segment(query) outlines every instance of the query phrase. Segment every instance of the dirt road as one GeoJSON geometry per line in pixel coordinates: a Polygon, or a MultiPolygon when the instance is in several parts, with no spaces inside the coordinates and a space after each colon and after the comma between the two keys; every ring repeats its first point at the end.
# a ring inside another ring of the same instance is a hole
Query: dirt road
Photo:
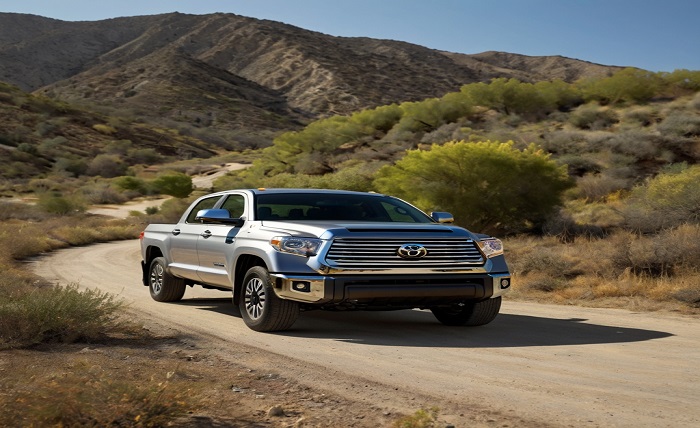
{"type": "MultiPolygon", "coordinates": [[[[426,403],[442,408],[442,417],[457,427],[465,426],[465,414],[501,415],[513,426],[700,427],[700,320],[692,317],[504,301],[502,313],[491,325],[473,329],[441,326],[428,311],[333,313],[305,312],[291,331],[281,334],[254,333],[231,314],[230,294],[196,288],[188,290],[182,303],[164,304],[152,301],[146,288],[140,285],[139,241],[127,241],[58,251],[36,263],[35,271],[47,279],[105,290],[120,295],[137,315],[149,322],[163,324],[206,343],[205,347],[222,352],[253,366],[261,366],[337,394],[397,411],[413,412],[426,403]]],[[[497,420],[485,419],[485,427],[497,420]]]]}

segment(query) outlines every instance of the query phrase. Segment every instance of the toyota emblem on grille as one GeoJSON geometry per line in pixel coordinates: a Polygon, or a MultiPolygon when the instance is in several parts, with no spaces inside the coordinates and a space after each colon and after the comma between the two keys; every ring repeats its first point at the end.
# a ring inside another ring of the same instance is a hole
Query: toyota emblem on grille
{"type": "Polygon", "coordinates": [[[410,243],[401,246],[397,251],[398,256],[405,259],[413,259],[425,257],[428,253],[427,249],[423,245],[410,243]]]}

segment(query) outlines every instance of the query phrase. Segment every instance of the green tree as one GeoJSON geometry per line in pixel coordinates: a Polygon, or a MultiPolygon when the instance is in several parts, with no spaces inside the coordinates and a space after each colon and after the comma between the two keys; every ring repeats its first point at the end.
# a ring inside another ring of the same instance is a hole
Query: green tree
{"type": "Polygon", "coordinates": [[[540,226],[561,202],[563,192],[573,185],[566,172],[566,166],[559,166],[543,151],[532,145],[523,150],[516,149],[512,141],[504,143],[488,141],[475,143],[459,142],[449,142],[443,146],[433,145],[430,151],[412,150],[393,166],[386,166],[379,170],[373,185],[380,191],[398,196],[410,201],[426,211],[443,210],[453,213],[458,223],[480,231],[495,232],[517,232],[540,226]]]}
{"type": "Polygon", "coordinates": [[[194,189],[191,177],[185,174],[176,172],[170,172],[162,175],[153,180],[152,185],[159,193],[176,197],[177,198],[186,198],[194,189]]]}
{"type": "Polygon", "coordinates": [[[631,68],[625,68],[606,78],[597,78],[585,79],[576,83],[581,90],[586,101],[597,101],[603,104],[614,104],[627,101],[637,102],[637,103],[649,101],[653,97],[660,92],[663,82],[661,78],[655,73],[639,69],[631,68]]]}

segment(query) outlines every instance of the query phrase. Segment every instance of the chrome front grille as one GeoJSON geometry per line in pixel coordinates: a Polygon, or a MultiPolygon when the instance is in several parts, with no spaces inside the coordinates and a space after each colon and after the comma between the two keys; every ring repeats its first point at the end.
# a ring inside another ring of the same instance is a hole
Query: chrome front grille
{"type": "Polygon", "coordinates": [[[366,269],[388,268],[454,268],[480,266],[484,264],[484,259],[476,244],[473,240],[464,238],[455,239],[435,238],[422,238],[414,240],[398,239],[373,239],[351,238],[339,238],[334,240],[325,258],[329,266],[340,268],[366,269]],[[427,250],[427,254],[419,258],[401,258],[398,253],[400,248],[407,244],[417,244],[422,246],[427,250]]]}

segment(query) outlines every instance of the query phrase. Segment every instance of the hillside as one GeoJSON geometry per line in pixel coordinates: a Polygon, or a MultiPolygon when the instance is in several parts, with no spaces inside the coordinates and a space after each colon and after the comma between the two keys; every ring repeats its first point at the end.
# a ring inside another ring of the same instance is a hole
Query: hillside
{"type": "Polygon", "coordinates": [[[272,136],[284,130],[296,129],[310,120],[398,102],[423,100],[457,90],[464,84],[489,80],[495,77],[514,77],[526,82],[560,79],[570,82],[583,77],[607,75],[618,68],[561,57],[536,57],[494,52],[472,55],[443,52],[399,41],[335,37],[276,22],[248,18],[231,14],[187,15],[178,13],[113,19],[93,22],[65,22],[36,16],[4,13],[0,15],[0,79],[29,91],[34,91],[66,101],[101,105],[121,115],[176,126],[216,143],[227,141],[238,147],[255,147],[269,144],[272,136]]]}

